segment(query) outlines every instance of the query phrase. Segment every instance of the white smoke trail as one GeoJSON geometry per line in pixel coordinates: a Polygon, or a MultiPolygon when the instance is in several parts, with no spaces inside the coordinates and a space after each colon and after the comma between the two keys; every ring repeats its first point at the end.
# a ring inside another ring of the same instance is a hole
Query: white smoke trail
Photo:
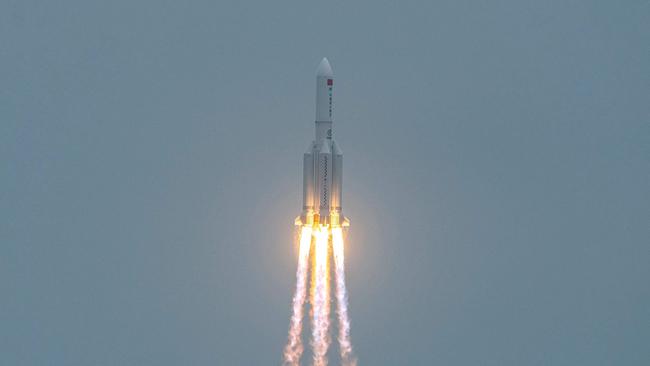
{"type": "Polygon", "coordinates": [[[289,366],[299,366],[303,348],[301,337],[303,314],[303,305],[305,301],[308,266],[312,234],[312,227],[303,227],[301,232],[300,241],[298,266],[296,274],[296,288],[292,303],[292,315],[290,325],[288,340],[284,353],[284,365],[289,366]]]}
{"type": "Polygon", "coordinates": [[[352,346],[350,336],[350,325],[347,307],[347,294],[345,282],[344,259],[344,244],[341,227],[332,229],[332,235],[335,269],[336,294],[337,302],[337,311],[339,326],[338,340],[340,347],[341,358],[343,366],[356,366],[356,359],[353,354],[352,346]]]}
{"type": "Polygon", "coordinates": [[[316,234],[316,245],[315,249],[316,265],[312,270],[315,271],[315,284],[312,319],[313,326],[312,333],[313,362],[315,366],[327,366],[327,352],[329,345],[329,308],[330,304],[329,293],[329,281],[328,260],[329,252],[328,248],[329,240],[329,234],[327,228],[321,228],[316,234]]]}

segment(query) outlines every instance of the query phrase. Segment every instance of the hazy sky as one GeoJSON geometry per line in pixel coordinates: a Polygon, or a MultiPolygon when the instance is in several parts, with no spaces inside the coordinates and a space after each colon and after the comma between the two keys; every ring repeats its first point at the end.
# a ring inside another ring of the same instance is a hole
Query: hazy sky
{"type": "Polygon", "coordinates": [[[279,365],[287,333],[296,264],[292,223],[301,206],[301,158],[313,135],[315,70],[322,57],[328,56],[336,75],[334,133],[345,154],[344,209],[352,221],[346,257],[353,343],[361,365],[649,365],[650,359],[650,9],[647,1],[294,1],[45,1],[3,0],[0,7],[0,365],[170,366],[175,365],[279,365]]]}

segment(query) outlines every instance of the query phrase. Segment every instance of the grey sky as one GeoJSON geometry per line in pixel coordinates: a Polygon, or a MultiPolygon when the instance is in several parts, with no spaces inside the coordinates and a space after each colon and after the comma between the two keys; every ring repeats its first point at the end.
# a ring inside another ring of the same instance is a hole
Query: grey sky
{"type": "Polygon", "coordinates": [[[362,365],[650,365],[650,224],[650,8],[647,1],[338,1],[334,2],[150,1],[4,1],[0,10],[0,365],[278,365],[286,338],[295,268],[292,220],[300,210],[301,156],[313,133],[315,67],[327,55],[336,75],[334,119],[336,138],[345,153],[344,209],[351,220],[347,264],[353,343],[362,365]]]}

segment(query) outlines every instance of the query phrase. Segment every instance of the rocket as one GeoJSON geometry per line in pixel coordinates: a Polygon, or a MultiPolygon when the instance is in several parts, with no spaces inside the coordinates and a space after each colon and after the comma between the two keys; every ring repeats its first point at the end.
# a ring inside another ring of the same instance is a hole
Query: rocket
{"type": "Polygon", "coordinates": [[[295,225],[329,225],[330,227],[349,226],[349,221],[342,213],[342,170],[343,154],[333,137],[332,127],[333,93],[334,78],[332,69],[327,59],[323,58],[317,69],[316,86],[315,138],[308,147],[303,157],[303,206],[301,215],[295,221],[295,225]]]}

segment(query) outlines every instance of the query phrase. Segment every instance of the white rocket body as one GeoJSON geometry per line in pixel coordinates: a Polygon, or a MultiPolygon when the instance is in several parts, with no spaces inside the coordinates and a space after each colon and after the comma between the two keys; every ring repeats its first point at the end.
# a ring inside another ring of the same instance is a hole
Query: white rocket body
{"type": "Polygon", "coordinates": [[[350,223],[342,214],[342,152],[333,138],[332,127],[333,72],[328,61],[325,57],[318,66],[316,81],[316,104],[315,139],[309,146],[303,157],[303,208],[301,216],[296,219],[296,225],[306,225],[319,224],[335,226],[346,226],[350,223]]]}

